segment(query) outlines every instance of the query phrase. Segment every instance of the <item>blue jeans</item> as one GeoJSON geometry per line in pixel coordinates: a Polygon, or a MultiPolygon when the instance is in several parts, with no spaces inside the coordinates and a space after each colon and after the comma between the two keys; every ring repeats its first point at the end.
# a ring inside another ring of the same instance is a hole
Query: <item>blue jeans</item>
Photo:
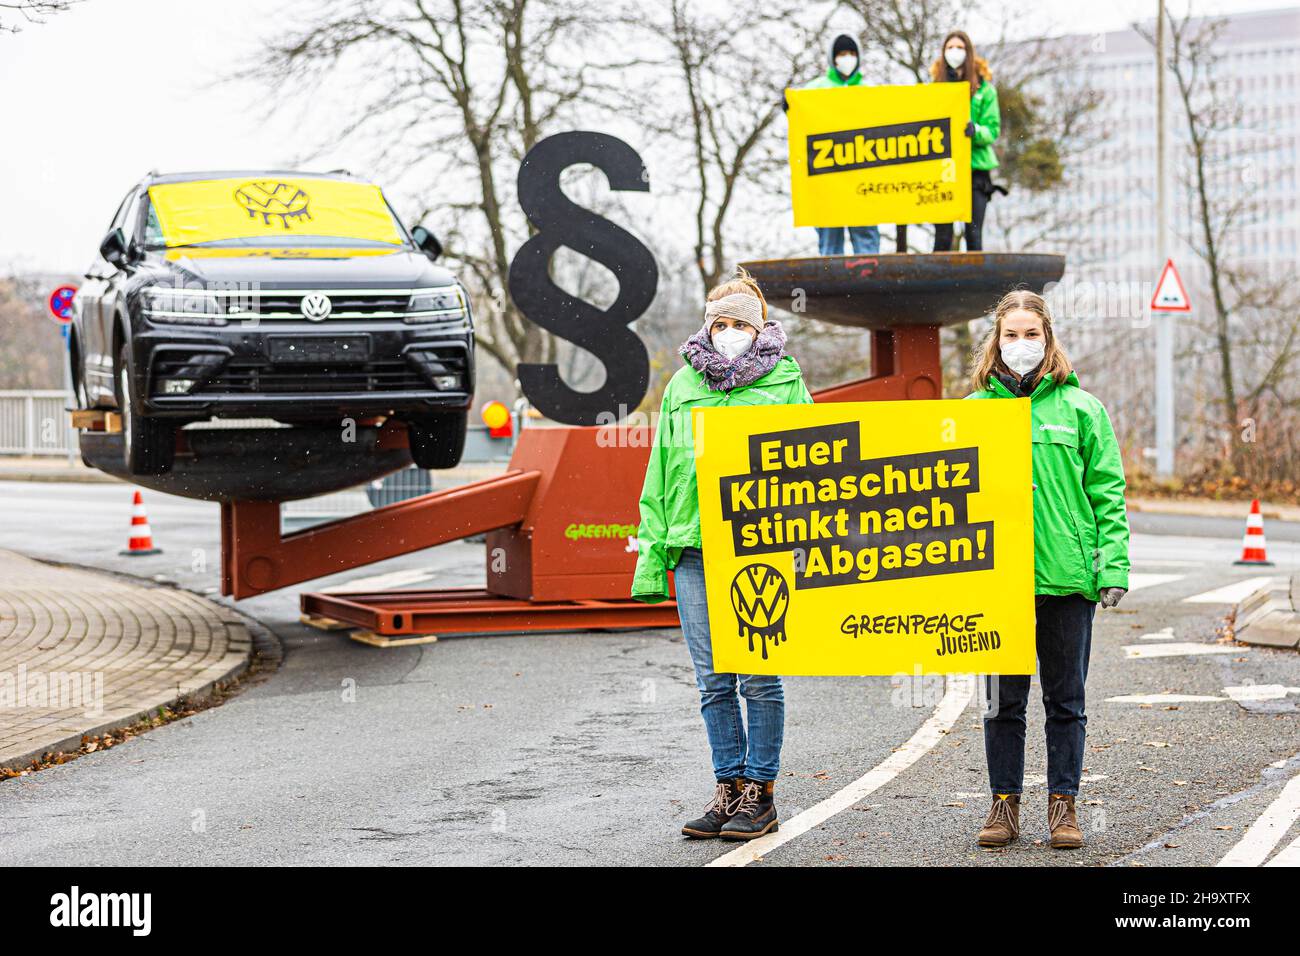
{"type": "Polygon", "coordinates": [[[780,676],[719,674],[713,671],[702,552],[699,548],[683,548],[674,572],[677,604],[684,638],[692,659],[701,700],[701,709],[711,749],[715,778],[721,780],[743,776],[753,780],[766,781],[776,780],[783,737],[784,701],[782,682],[780,676]],[[737,689],[746,700],[748,736],[742,719],[737,689]]]}
{"type": "MultiPolygon", "coordinates": [[[[1090,654],[1092,627],[1096,604],[1077,593],[1064,596],[1036,595],[1036,645],[1046,718],[1048,786],[1050,793],[1077,795],[1082,771],[1086,728],[1085,685],[1090,654]]],[[[984,719],[984,739],[992,793],[1022,793],[1026,714],[1031,679],[1030,675],[1003,675],[986,678],[992,714],[984,719]]]]}
{"type": "MultiPolygon", "coordinates": [[[[854,254],[861,255],[873,255],[879,252],[880,242],[879,229],[875,226],[861,226],[859,227],[847,227],[854,254]]],[[[816,227],[819,246],[819,254],[823,256],[836,256],[844,254],[844,227],[816,227]]]]}

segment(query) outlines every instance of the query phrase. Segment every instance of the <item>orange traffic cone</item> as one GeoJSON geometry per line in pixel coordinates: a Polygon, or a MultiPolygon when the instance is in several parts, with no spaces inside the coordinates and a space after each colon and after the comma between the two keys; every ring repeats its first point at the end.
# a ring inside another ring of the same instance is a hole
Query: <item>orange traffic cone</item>
{"type": "Polygon", "coordinates": [[[132,514],[128,547],[119,554],[127,556],[143,556],[161,553],[161,549],[154,547],[151,532],[140,491],[136,489],[134,493],[132,514]]]}
{"type": "Polygon", "coordinates": [[[1268,561],[1266,555],[1266,543],[1259,500],[1254,498],[1247,519],[1247,524],[1243,541],[1243,553],[1241,559],[1233,563],[1237,565],[1272,566],[1272,562],[1268,561]]]}

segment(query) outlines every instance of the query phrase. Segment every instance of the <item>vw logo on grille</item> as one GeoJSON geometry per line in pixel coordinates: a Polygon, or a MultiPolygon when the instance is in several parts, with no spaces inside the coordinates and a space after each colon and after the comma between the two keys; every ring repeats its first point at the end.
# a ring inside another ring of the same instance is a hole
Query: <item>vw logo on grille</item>
{"type": "Polygon", "coordinates": [[[330,315],[332,308],[332,302],[328,296],[319,292],[312,292],[302,298],[300,306],[302,316],[311,321],[322,321],[330,315]]]}

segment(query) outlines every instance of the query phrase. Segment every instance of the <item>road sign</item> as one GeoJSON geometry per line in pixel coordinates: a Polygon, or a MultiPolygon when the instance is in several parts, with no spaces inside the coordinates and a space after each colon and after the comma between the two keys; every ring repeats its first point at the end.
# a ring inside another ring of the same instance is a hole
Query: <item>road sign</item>
{"type": "Polygon", "coordinates": [[[48,300],[48,306],[51,317],[57,322],[64,324],[72,322],[73,313],[73,305],[77,287],[70,285],[62,285],[53,290],[48,300]]]}
{"type": "Polygon", "coordinates": [[[1172,259],[1168,259],[1157,283],[1150,306],[1152,311],[1179,312],[1190,312],[1191,308],[1187,293],[1172,259]]]}

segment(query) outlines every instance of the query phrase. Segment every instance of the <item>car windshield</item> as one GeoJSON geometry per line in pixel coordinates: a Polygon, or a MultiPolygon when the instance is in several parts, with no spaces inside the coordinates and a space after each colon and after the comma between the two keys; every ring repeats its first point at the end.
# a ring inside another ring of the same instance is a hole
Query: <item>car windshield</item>
{"type": "Polygon", "coordinates": [[[378,186],[347,180],[278,177],[262,179],[219,179],[153,185],[149,190],[149,206],[144,235],[145,246],[153,250],[186,247],[285,248],[391,248],[405,244],[405,237],[378,186]]]}

